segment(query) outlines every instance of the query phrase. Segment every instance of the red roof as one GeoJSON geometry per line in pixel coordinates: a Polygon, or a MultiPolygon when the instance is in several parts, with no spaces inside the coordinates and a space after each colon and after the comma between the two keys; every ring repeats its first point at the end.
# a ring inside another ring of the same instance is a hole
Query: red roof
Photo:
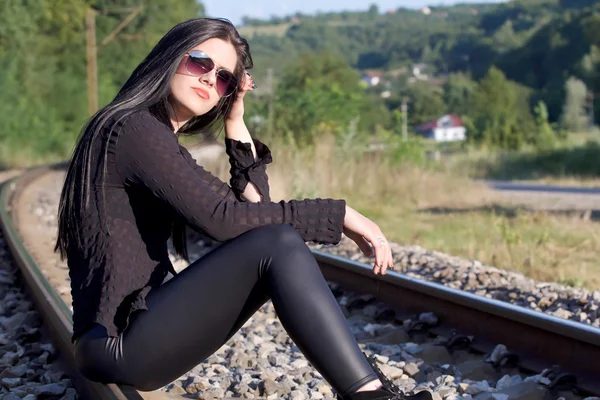
{"type": "Polygon", "coordinates": [[[369,77],[381,77],[383,76],[383,72],[380,71],[366,70],[362,72],[364,73],[363,74],[369,77]]]}
{"type": "Polygon", "coordinates": [[[461,118],[455,115],[445,115],[437,119],[423,124],[415,128],[418,131],[428,131],[439,127],[439,120],[445,117],[449,117],[451,123],[450,127],[460,127],[464,125],[464,124],[461,118]]]}

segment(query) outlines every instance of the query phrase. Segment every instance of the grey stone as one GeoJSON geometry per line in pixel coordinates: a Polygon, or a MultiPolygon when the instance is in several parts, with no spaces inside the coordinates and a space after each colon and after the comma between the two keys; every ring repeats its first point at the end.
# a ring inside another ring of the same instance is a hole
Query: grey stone
{"type": "Polygon", "coordinates": [[[38,396],[49,396],[51,395],[56,396],[61,395],[65,392],[66,388],[67,387],[54,383],[50,383],[52,384],[48,384],[40,386],[35,388],[34,394],[38,396]]]}
{"type": "Polygon", "coordinates": [[[4,367],[13,365],[17,362],[19,358],[18,354],[14,352],[8,351],[0,358],[0,366],[4,366],[4,367]]]}
{"type": "Polygon", "coordinates": [[[410,363],[405,366],[404,367],[403,369],[405,373],[412,377],[419,373],[419,368],[417,364],[413,363],[410,363]]]}
{"type": "Polygon", "coordinates": [[[502,344],[498,344],[494,349],[488,359],[488,361],[494,362],[494,363],[500,360],[504,355],[508,353],[506,346],[502,344]]]}
{"type": "Polygon", "coordinates": [[[10,394],[5,394],[0,397],[1,400],[21,400],[21,398],[15,394],[9,393],[10,394]]]}
{"type": "Polygon", "coordinates": [[[267,395],[276,394],[279,388],[279,385],[272,379],[268,379],[264,380],[262,385],[263,387],[264,394],[267,395]]]}
{"type": "Polygon", "coordinates": [[[299,390],[293,390],[290,394],[289,398],[292,400],[305,400],[307,397],[307,395],[301,391],[299,390]]]}
{"type": "Polygon", "coordinates": [[[377,343],[386,344],[397,344],[409,342],[411,340],[409,336],[404,329],[397,329],[397,330],[384,334],[376,338],[377,343]]]}
{"type": "Polygon", "coordinates": [[[447,364],[452,363],[452,358],[448,351],[446,347],[442,346],[432,345],[426,345],[422,347],[421,352],[417,353],[415,356],[421,359],[428,364],[436,363],[439,364],[447,364]]]}
{"type": "Polygon", "coordinates": [[[385,376],[392,380],[399,378],[401,378],[404,374],[403,370],[399,368],[392,366],[384,364],[379,366],[378,366],[385,376]]]}
{"type": "MultiPolygon", "coordinates": [[[[552,395],[548,389],[540,385],[533,382],[526,382],[495,392],[496,395],[503,395],[508,396],[507,398],[511,400],[552,400],[552,395]]],[[[475,400],[491,400],[495,398],[493,397],[486,396],[486,393],[481,395],[475,396],[475,400]]]]}
{"type": "Polygon", "coordinates": [[[303,368],[308,366],[308,361],[304,359],[297,359],[291,363],[291,366],[294,368],[303,368]]]}
{"type": "Polygon", "coordinates": [[[469,379],[474,381],[493,380],[497,379],[498,374],[491,365],[483,361],[475,360],[471,361],[467,361],[462,363],[457,366],[457,369],[460,373],[463,379],[469,379]]]}
{"type": "Polygon", "coordinates": [[[204,400],[223,399],[225,393],[223,389],[219,388],[211,388],[207,390],[199,393],[198,398],[199,399],[204,400]]]}
{"type": "Polygon", "coordinates": [[[17,377],[13,378],[3,378],[1,381],[2,385],[10,389],[21,385],[21,378],[17,377]]]}

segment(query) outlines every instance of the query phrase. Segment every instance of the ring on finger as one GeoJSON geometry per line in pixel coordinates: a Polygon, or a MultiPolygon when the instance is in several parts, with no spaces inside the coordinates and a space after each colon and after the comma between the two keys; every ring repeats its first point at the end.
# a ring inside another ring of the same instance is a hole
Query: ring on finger
{"type": "Polygon", "coordinates": [[[383,246],[387,243],[385,239],[381,237],[377,237],[378,240],[381,246],[383,246]]]}

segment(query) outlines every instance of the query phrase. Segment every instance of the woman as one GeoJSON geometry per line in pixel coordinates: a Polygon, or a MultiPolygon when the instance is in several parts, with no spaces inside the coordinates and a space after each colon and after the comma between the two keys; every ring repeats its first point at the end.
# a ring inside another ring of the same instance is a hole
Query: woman
{"type": "Polygon", "coordinates": [[[131,385],[141,390],[155,390],[181,376],[221,347],[261,305],[271,298],[280,321],[298,347],[343,399],[388,399],[403,395],[366,359],[358,346],[307,245],[307,241],[337,244],[343,232],[368,254],[373,243],[376,257],[375,273],[384,273],[393,262],[390,249],[378,226],[348,206],[343,200],[319,199],[271,203],[265,165],[272,161],[268,147],[251,137],[243,121],[243,95],[254,87],[246,70],[253,67],[248,45],[228,21],[201,17],[181,23],[168,32],[131,75],[114,100],[91,119],[78,142],[64,183],[59,208],[59,230],[56,248],[68,262],[72,288],[75,354],[79,370],[91,380],[131,385]],[[215,132],[224,125],[226,134],[226,150],[231,162],[231,187],[204,170],[179,143],[176,135],[215,132]],[[185,225],[226,243],[177,274],[168,259],[167,242],[172,233],[176,251],[186,258],[185,225]],[[162,284],[169,271],[177,276],[162,284]]]}

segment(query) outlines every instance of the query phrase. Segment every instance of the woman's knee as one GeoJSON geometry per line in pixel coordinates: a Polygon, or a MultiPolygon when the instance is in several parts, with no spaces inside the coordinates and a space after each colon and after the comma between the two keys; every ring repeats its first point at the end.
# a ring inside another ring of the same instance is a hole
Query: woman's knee
{"type": "Polygon", "coordinates": [[[258,228],[260,232],[260,239],[272,249],[280,249],[282,248],[287,249],[299,247],[303,249],[307,247],[301,235],[291,226],[287,224],[270,224],[258,228]]]}

